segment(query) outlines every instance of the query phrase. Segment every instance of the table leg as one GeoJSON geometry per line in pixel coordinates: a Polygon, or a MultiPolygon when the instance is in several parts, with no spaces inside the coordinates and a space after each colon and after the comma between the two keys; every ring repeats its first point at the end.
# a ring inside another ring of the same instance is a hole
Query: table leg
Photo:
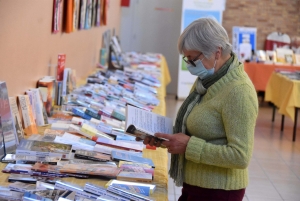
{"type": "Polygon", "coordinates": [[[284,123],[285,115],[282,115],[281,124],[281,131],[283,131],[284,127],[284,123]]]}
{"type": "Polygon", "coordinates": [[[296,139],[296,135],[297,125],[298,109],[297,106],[296,108],[295,106],[295,116],[294,121],[293,136],[293,141],[297,140],[296,139]]]}
{"type": "Polygon", "coordinates": [[[274,122],[275,118],[275,116],[276,106],[274,104],[273,106],[272,118],[272,122],[274,122]]]}

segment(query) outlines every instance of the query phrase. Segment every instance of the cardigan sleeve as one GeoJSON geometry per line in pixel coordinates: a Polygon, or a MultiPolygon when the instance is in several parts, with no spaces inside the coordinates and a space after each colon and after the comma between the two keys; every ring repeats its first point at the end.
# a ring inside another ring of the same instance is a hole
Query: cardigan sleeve
{"type": "Polygon", "coordinates": [[[242,169],[247,167],[249,163],[252,154],[254,138],[254,132],[256,120],[258,112],[258,105],[257,96],[254,88],[247,84],[244,84],[234,87],[224,100],[221,111],[221,115],[227,139],[227,145],[218,145],[207,142],[200,138],[193,136],[190,139],[187,146],[185,154],[186,159],[194,162],[227,168],[235,168],[242,169]]]}

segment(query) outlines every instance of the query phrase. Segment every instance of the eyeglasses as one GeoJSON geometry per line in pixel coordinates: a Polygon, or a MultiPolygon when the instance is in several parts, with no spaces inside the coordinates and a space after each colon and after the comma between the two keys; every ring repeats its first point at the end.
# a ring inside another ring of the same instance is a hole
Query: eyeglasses
{"type": "Polygon", "coordinates": [[[191,64],[192,66],[196,67],[196,64],[194,63],[197,59],[198,61],[198,59],[201,55],[203,53],[200,53],[200,54],[196,56],[193,60],[188,60],[185,56],[182,58],[187,64],[191,64]]]}

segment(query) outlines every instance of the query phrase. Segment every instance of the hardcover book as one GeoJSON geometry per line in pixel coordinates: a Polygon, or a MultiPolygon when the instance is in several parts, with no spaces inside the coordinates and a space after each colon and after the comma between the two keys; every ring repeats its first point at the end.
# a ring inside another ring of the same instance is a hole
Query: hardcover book
{"type": "Polygon", "coordinates": [[[171,118],[165,117],[145,110],[135,107],[128,105],[126,107],[126,126],[125,124],[126,132],[129,134],[139,138],[144,139],[147,135],[154,136],[155,133],[161,133],[172,134],[173,130],[173,122],[171,118]]]}
{"type": "Polygon", "coordinates": [[[20,145],[17,147],[16,154],[19,155],[24,155],[41,157],[45,157],[49,156],[51,157],[55,157],[57,156],[62,158],[63,159],[67,159],[71,156],[72,145],[56,143],[52,142],[34,141],[32,141],[23,139],[20,141],[20,145]]]}
{"type": "Polygon", "coordinates": [[[103,162],[107,161],[111,161],[111,157],[108,155],[97,152],[91,151],[80,150],[76,150],[75,155],[76,158],[88,159],[98,161],[103,161],[103,162]]]}
{"type": "Polygon", "coordinates": [[[12,113],[13,118],[14,122],[14,124],[16,132],[16,143],[19,144],[19,141],[24,138],[24,131],[23,129],[20,115],[16,100],[16,98],[14,97],[9,97],[9,102],[12,113]]]}
{"type": "Polygon", "coordinates": [[[18,95],[19,104],[20,106],[23,119],[24,130],[25,134],[29,136],[33,134],[37,134],[38,133],[36,124],[34,118],[31,106],[30,104],[28,95],[18,95]]]}
{"type": "Polygon", "coordinates": [[[0,132],[0,154],[1,160],[4,156],[4,154],[8,154],[14,152],[15,148],[16,148],[17,140],[18,136],[15,128],[14,121],[11,108],[9,103],[8,92],[7,86],[5,82],[0,81],[0,124],[1,128],[0,132]],[[4,145],[3,143],[3,137],[4,138],[4,145]],[[4,146],[5,144],[5,153],[4,150],[4,146]]]}
{"type": "Polygon", "coordinates": [[[14,191],[22,192],[26,193],[24,192],[32,192],[36,190],[36,185],[34,184],[29,184],[21,182],[14,182],[16,183],[12,183],[8,185],[8,188],[14,191]]]}

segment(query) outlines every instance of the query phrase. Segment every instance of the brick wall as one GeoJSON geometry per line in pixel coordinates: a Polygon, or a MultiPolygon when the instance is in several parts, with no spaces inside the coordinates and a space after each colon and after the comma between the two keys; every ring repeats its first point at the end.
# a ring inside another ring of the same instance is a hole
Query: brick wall
{"type": "Polygon", "coordinates": [[[235,26],[257,27],[257,49],[264,49],[264,43],[266,38],[268,34],[275,31],[279,31],[287,34],[291,37],[296,36],[300,36],[300,0],[226,0],[226,9],[223,14],[223,25],[227,31],[229,35],[230,41],[232,40],[232,27],[235,26]]]}

